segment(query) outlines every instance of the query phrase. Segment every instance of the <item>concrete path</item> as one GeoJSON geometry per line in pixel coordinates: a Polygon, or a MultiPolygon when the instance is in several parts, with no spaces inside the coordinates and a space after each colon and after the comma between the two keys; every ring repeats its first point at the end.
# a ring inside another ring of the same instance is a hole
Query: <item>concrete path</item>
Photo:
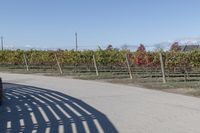
{"type": "Polygon", "coordinates": [[[104,130],[100,122],[100,127],[96,127],[102,129],[97,132],[110,132],[115,132],[114,127],[121,133],[200,133],[200,99],[192,97],[185,96],[174,94],[151,90],[121,85],[117,85],[108,83],[103,83],[91,81],[85,81],[72,79],[40,76],[32,75],[11,74],[1,73],[0,74],[4,82],[31,86],[37,88],[37,89],[42,88],[49,90],[49,92],[53,91],[73,97],[80,100],[85,104],[90,105],[93,110],[97,110],[94,112],[103,116],[101,117],[106,117],[104,120],[110,125],[104,130]]]}

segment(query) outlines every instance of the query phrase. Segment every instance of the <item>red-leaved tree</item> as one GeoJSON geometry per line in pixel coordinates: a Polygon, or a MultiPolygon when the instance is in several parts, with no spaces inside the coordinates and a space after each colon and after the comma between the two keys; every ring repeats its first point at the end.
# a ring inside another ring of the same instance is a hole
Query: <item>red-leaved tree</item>
{"type": "Polygon", "coordinates": [[[134,57],[134,61],[137,66],[143,66],[148,64],[149,63],[148,60],[147,53],[144,45],[143,44],[139,44],[141,45],[139,46],[134,57]]]}
{"type": "Polygon", "coordinates": [[[170,50],[171,51],[175,51],[173,52],[181,51],[181,47],[178,42],[175,42],[171,45],[170,50]]]}

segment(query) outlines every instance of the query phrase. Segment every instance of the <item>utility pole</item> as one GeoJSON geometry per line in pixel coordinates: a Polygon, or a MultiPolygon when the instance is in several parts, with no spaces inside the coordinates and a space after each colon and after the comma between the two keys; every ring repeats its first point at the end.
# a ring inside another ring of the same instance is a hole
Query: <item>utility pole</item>
{"type": "Polygon", "coordinates": [[[78,49],[78,43],[77,32],[75,34],[75,38],[76,48],[76,52],[78,49]]]}
{"type": "Polygon", "coordinates": [[[4,41],[3,40],[3,36],[1,36],[1,47],[3,52],[3,45],[4,41]]]}

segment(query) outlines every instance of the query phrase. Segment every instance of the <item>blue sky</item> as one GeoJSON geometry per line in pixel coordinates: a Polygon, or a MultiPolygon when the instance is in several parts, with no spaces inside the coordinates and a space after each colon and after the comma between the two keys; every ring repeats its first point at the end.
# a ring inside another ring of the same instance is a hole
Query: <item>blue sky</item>
{"type": "Polygon", "coordinates": [[[3,35],[5,40],[5,44],[14,47],[23,47],[27,46],[45,48],[67,48],[69,49],[74,48],[74,33],[78,31],[78,41],[81,48],[94,48],[98,46],[104,46],[111,44],[116,47],[121,47],[123,44],[136,45],[143,43],[147,46],[152,45],[156,43],[188,37],[200,37],[200,1],[196,0],[1,0],[0,9],[0,35],[3,35]]]}

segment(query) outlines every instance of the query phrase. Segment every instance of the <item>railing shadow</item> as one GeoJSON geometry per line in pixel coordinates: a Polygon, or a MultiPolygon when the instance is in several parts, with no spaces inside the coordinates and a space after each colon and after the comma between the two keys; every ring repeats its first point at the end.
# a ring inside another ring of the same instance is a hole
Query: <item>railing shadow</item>
{"type": "Polygon", "coordinates": [[[27,133],[72,133],[97,133],[101,132],[110,133],[116,133],[118,132],[114,126],[105,115],[100,112],[84,102],[80,100],[64,94],[59,92],[31,86],[20,85],[16,84],[4,83],[4,100],[3,104],[0,108],[0,133],[16,133],[20,132],[27,133]]]}

